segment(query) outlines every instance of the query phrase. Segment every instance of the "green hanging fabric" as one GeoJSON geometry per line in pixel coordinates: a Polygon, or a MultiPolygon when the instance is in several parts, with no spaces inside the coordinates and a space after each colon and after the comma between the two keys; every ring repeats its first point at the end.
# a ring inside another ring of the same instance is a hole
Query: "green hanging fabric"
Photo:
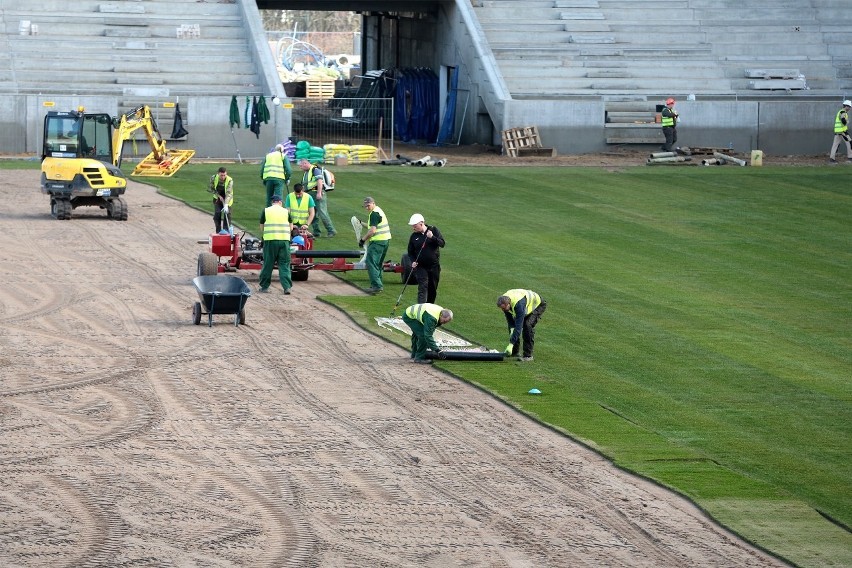
{"type": "Polygon", "coordinates": [[[235,126],[240,127],[240,116],[237,98],[235,94],[232,98],[230,106],[230,115],[229,120],[231,129],[235,126]]]}
{"type": "Polygon", "coordinates": [[[259,100],[258,111],[258,119],[264,123],[264,124],[268,124],[270,117],[270,113],[265,100],[265,96],[261,95],[259,100]]]}

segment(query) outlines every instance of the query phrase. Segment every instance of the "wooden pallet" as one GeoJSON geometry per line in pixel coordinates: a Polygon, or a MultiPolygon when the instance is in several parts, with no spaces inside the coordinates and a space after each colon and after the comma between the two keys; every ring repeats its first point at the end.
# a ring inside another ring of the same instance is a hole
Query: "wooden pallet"
{"type": "Polygon", "coordinates": [[[306,83],[306,98],[311,99],[330,99],[334,97],[335,91],[335,81],[308,80],[306,83]]]}
{"type": "Polygon", "coordinates": [[[555,156],[555,150],[552,148],[546,148],[542,146],[536,125],[528,127],[509,129],[502,131],[503,150],[505,154],[511,157],[528,156],[538,156],[551,157],[555,156]]]}

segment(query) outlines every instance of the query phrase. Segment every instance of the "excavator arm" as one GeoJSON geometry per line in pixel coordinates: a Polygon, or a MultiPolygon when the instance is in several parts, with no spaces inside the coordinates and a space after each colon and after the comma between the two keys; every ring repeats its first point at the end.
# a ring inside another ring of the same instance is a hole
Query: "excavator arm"
{"type": "Polygon", "coordinates": [[[116,121],[113,132],[113,164],[119,166],[124,142],[130,139],[137,130],[142,129],[152,150],[150,154],[139,163],[131,175],[144,176],[170,177],[194,156],[195,150],[168,150],[148,106],[144,104],[120,116],[116,121]]]}

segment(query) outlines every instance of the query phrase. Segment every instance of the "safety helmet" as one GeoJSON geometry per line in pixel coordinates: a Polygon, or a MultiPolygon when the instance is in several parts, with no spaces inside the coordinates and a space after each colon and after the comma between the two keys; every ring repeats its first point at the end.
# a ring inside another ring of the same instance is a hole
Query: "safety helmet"
{"type": "Polygon", "coordinates": [[[675,99],[673,98],[668,98],[665,103],[666,105],[673,104],[675,103],[675,99]]]}
{"type": "Polygon", "coordinates": [[[848,100],[844,100],[842,104],[844,106],[848,107],[852,107],[852,101],[848,100]]]}
{"type": "Polygon", "coordinates": [[[299,235],[293,237],[291,242],[295,245],[305,246],[305,241],[303,237],[299,235]]]}
{"type": "Polygon", "coordinates": [[[423,222],[425,222],[423,215],[418,213],[416,213],[411,216],[408,224],[410,225],[414,225],[423,222]]]}

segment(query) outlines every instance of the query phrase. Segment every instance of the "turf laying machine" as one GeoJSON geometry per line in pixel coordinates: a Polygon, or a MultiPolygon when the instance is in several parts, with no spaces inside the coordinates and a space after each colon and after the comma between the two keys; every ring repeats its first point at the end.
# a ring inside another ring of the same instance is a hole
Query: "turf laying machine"
{"type": "Polygon", "coordinates": [[[116,118],[104,113],[86,113],[82,106],[75,111],[50,111],[45,115],[41,171],[41,192],[50,196],[51,215],[59,220],[71,219],[72,209],[83,206],[96,206],[106,210],[107,216],[116,220],[128,220],[128,207],[122,196],[126,191],[127,179],[120,169],[123,145],[138,130],[143,130],[152,149],[151,153],[137,165],[131,175],[164,177],[174,175],[194,154],[195,150],[168,150],[148,106],[140,106],[116,118]]]}
{"type": "MultiPolygon", "coordinates": [[[[240,270],[258,270],[262,269],[263,255],[262,243],[259,239],[248,236],[243,232],[232,235],[223,232],[222,234],[210,234],[207,242],[209,250],[198,255],[197,276],[212,275],[240,270]]],[[[309,232],[303,231],[291,240],[291,276],[293,281],[307,281],[310,270],[318,270],[338,272],[353,270],[366,269],[364,259],[367,250],[317,250],[313,248],[314,238],[309,232]]],[[[411,262],[400,264],[385,261],[383,271],[403,273],[405,265],[411,271],[411,262]]]]}

